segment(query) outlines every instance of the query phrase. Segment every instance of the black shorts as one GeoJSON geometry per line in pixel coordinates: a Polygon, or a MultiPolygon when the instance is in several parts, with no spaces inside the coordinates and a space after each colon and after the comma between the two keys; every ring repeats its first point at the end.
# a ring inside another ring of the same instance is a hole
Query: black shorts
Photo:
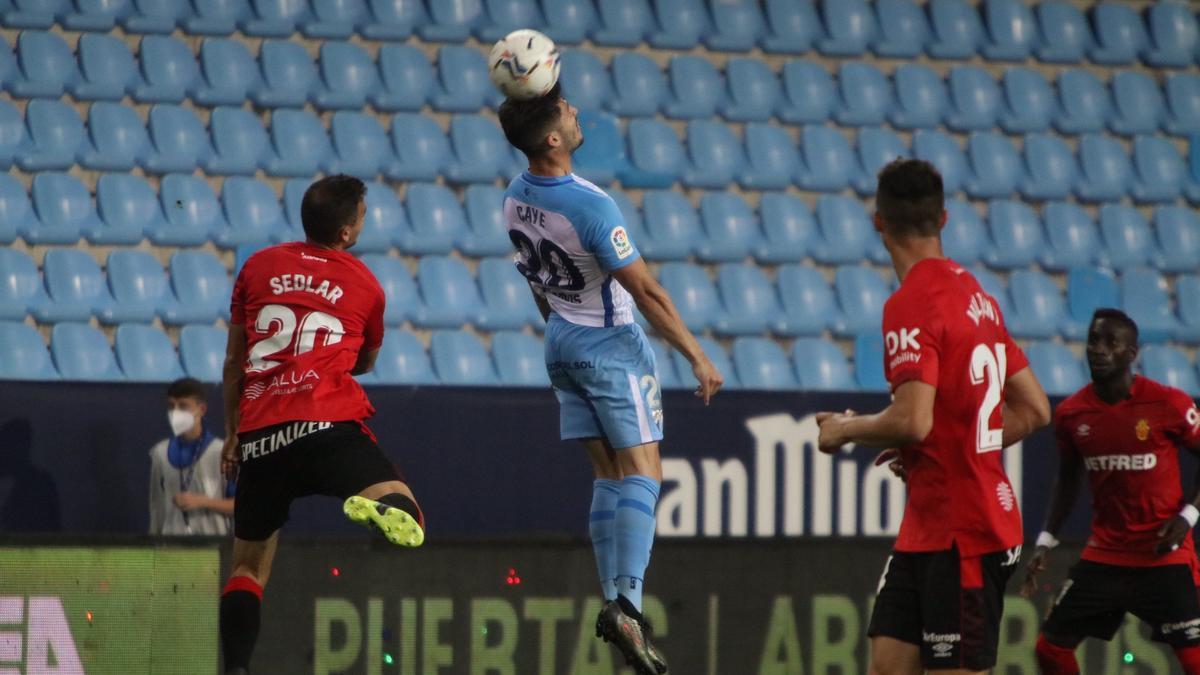
{"type": "Polygon", "coordinates": [[[356,422],[289,422],[248,432],[239,436],[241,458],[235,502],[234,529],[236,538],[252,541],[263,541],[286,523],[293,499],[311,495],[325,495],[345,499],[376,483],[403,479],[397,468],[387,458],[363,426],[356,422]]]}
{"type": "Polygon", "coordinates": [[[1019,561],[1021,551],[1019,546],[1012,549],[961,559],[956,548],[933,552],[893,552],[885,566],[868,630],[869,637],[885,636],[920,646],[922,664],[927,669],[954,669],[987,670],[995,666],[1005,588],[1019,561]]]}
{"type": "Polygon", "coordinates": [[[1082,560],[1073,566],[1056,599],[1052,610],[1043,627],[1044,633],[1061,637],[1094,637],[1109,641],[1121,625],[1127,611],[1152,626],[1152,640],[1166,643],[1175,648],[1200,646],[1200,603],[1192,567],[1184,564],[1143,567],[1118,566],[1082,560]]]}

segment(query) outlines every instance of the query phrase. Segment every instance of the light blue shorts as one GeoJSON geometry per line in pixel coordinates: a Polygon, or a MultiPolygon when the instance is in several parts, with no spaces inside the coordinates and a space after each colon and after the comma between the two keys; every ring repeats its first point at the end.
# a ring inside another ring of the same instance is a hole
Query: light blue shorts
{"type": "Polygon", "coordinates": [[[653,348],[643,330],[635,323],[611,327],[590,327],[573,324],[554,313],[548,323],[545,336],[545,355],[547,370],[560,405],[560,431],[562,440],[604,437],[615,450],[662,440],[663,424],[661,393],[653,348]]]}

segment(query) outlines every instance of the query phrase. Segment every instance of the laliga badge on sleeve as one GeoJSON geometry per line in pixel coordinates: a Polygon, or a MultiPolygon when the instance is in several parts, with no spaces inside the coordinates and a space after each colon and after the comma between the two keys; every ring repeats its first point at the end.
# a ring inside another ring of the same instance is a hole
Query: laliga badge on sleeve
{"type": "Polygon", "coordinates": [[[611,236],[611,241],[614,251],[619,259],[624,259],[633,253],[634,249],[632,244],[628,237],[624,227],[619,226],[612,231],[611,236]]]}

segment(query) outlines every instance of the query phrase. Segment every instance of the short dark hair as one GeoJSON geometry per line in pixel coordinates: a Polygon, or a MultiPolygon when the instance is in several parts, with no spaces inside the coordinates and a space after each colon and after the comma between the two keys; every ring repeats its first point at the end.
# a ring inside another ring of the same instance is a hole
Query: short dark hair
{"type": "Polygon", "coordinates": [[[1099,308],[1094,311],[1091,322],[1094,323],[1097,319],[1102,319],[1116,323],[1126,328],[1131,334],[1133,340],[1133,344],[1137,345],[1139,341],[1139,331],[1136,322],[1124,312],[1118,309],[1112,308],[1099,308]]]}
{"type": "Polygon", "coordinates": [[[202,403],[207,401],[208,395],[208,389],[206,385],[195,378],[185,377],[172,382],[167,389],[167,397],[179,399],[182,398],[190,398],[202,403]]]}
{"type": "Polygon", "coordinates": [[[882,168],[879,173],[876,200],[876,208],[891,235],[902,238],[909,236],[927,237],[938,235],[944,210],[944,194],[942,177],[935,167],[927,161],[901,158],[894,160],[882,168]]]}
{"type": "Polygon", "coordinates": [[[366,192],[366,186],[360,179],[342,174],[337,174],[317,180],[306,191],[301,202],[301,219],[304,231],[308,238],[321,244],[332,244],[336,242],[338,231],[344,226],[353,225],[358,213],[358,205],[362,202],[366,192]]]}
{"type": "Polygon", "coordinates": [[[506,99],[499,108],[498,115],[501,126],[509,143],[521,151],[528,157],[538,156],[546,150],[545,139],[558,123],[561,116],[561,110],[558,104],[561,94],[560,84],[556,83],[548,93],[540,97],[527,100],[506,99]]]}

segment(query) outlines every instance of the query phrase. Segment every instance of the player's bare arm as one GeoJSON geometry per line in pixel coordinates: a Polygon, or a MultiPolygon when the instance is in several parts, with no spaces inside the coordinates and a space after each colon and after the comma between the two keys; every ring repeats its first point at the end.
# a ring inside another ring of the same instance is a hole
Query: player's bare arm
{"type": "Polygon", "coordinates": [[[358,353],[357,360],[351,371],[351,375],[360,375],[368,373],[373,370],[379,354],[380,349],[375,349],[369,351],[363,350],[358,353]]]}
{"type": "Polygon", "coordinates": [[[549,304],[543,295],[537,292],[531,284],[530,289],[536,305],[544,321],[548,321],[551,311],[549,304]]]}
{"type": "Polygon", "coordinates": [[[1052,490],[1051,504],[1043,529],[1044,535],[1039,537],[1035,551],[1027,564],[1025,577],[1021,589],[1021,594],[1026,597],[1030,597],[1036,592],[1038,575],[1046,569],[1049,551],[1057,544],[1057,536],[1072,510],[1077,499],[1085,470],[1082,455],[1075,453],[1062,455],[1057,477],[1052,490]]]}
{"type": "Polygon", "coordinates": [[[1051,420],[1051,408],[1047,395],[1030,368],[1025,368],[1006,379],[1004,392],[1005,398],[1003,412],[1003,446],[1007,447],[1021,441],[1036,430],[1049,424],[1051,420]]]}
{"type": "Polygon", "coordinates": [[[613,276],[631,295],[638,308],[650,323],[667,341],[671,346],[683,354],[692,366],[693,373],[699,383],[696,394],[707,405],[723,384],[723,376],[712,363],[683,322],[669,295],[651,274],[643,259],[639,259],[613,272],[613,276]]]}
{"type": "Polygon", "coordinates": [[[243,369],[246,357],[246,334],[244,325],[230,323],[227,341],[227,350],[223,368],[223,395],[225,418],[225,438],[222,453],[222,471],[229,480],[235,479],[238,460],[238,443],[237,432],[239,424],[239,406],[245,374],[243,369]]]}
{"type": "Polygon", "coordinates": [[[816,417],[820,430],[818,444],[821,452],[832,453],[848,443],[887,448],[905,446],[920,442],[927,437],[933,426],[933,411],[937,388],[925,382],[913,380],[902,384],[895,391],[892,403],[880,413],[861,416],[843,413],[821,412],[816,417]]]}
{"type": "MultiPolygon", "coordinates": [[[[1189,520],[1189,515],[1194,518],[1196,514],[1200,514],[1200,469],[1193,480],[1193,485],[1188,503],[1181,512],[1170,519],[1158,530],[1159,543],[1156,547],[1156,554],[1163,555],[1177,550],[1194,526],[1196,520],[1189,520]]],[[[1200,448],[1188,447],[1189,452],[1200,453],[1200,448]]]]}

